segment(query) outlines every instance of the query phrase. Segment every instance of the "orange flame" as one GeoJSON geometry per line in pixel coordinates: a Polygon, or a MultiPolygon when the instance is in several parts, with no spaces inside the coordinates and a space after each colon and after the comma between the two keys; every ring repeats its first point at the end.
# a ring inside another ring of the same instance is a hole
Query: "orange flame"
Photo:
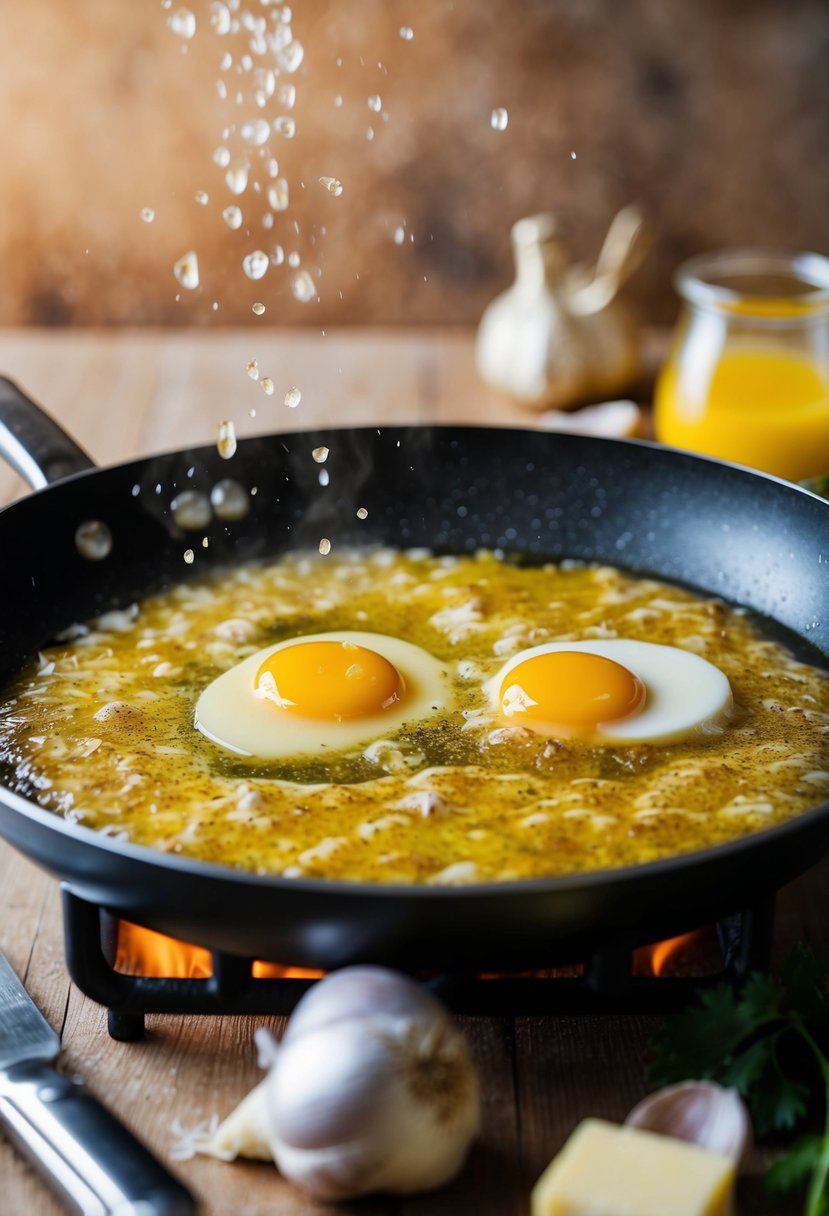
{"type": "Polygon", "coordinates": [[[658,977],[672,971],[684,971],[683,963],[696,960],[694,956],[703,955],[711,930],[697,930],[636,949],[633,953],[633,975],[638,976],[647,976],[658,977]]]}
{"type": "MultiPolygon", "coordinates": [[[[208,978],[214,973],[210,950],[159,933],[121,919],[118,926],[118,941],[115,965],[115,970],[127,975],[167,978],[208,978]]],[[[252,966],[253,978],[318,978],[323,972],[256,960],[252,966]]]]}

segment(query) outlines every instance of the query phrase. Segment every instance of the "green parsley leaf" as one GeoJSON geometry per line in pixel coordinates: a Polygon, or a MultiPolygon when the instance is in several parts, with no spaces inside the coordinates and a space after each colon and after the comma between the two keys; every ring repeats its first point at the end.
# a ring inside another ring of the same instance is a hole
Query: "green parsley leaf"
{"type": "Polygon", "coordinates": [[[820,1135],[807,1135],[796,1142],[787,1153],[774,1162],[764,1176],[764,1185],[768,1191],[785,1194],[806,1189],[811,1174],[819,1160],[823,1143],[820,1135]]]}

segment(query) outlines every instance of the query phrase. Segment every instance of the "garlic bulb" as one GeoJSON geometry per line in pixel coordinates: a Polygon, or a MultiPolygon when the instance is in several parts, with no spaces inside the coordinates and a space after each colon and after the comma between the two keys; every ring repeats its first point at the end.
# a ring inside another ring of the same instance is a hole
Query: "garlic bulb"
{"type": "Polygon", "coordinates": [[[642,1100],[627,1116],[625,1123],[655,1133],[674,1137],[729,1156],[739,1165],[747,1154],[751,1141],[751,1124],[745,1105],[736,1089],[727,1089],[709,1081],[689,1081],[663,1088],[642,1100]]]}
{"type": "Polygon", "coordinates": [[[367,966],[342,969],[315,984],[298,1004],[279,1043],[265,1030],[256,1031],[261,1063],[271,1066],[267,1077],[219,1128],[204,1151],[226,1158],[239,1153],[261,1156],[263,1140],[268,1142],[280,1172],[320,1199],[344,1199],[379,1191],[403,1194],[440,1187],[460,1169],[479,1124],[478,1084],[466,1042],[442,1005],[417,983],[393,971],[367,966]]]}

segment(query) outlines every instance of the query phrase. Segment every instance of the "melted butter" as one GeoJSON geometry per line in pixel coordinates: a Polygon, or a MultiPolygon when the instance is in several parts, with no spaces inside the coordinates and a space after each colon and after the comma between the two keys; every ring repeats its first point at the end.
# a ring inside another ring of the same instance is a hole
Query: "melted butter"
{"type": "Polygon", "coordinates": [[[536,877],[633,864],[714,844],[779,823],[822,801],[829,791],[829,683],[825,673],[801,662],[738,611],[667,585],[598,566],[516,567],[487,554],[451,559],[386,553],[288,557],[266,567],[245,567],[182,586],[143,602],[135,620],[105,618],[76,641],[51,647],[7,689],[0,710],[0,761],[7,784],[61,815],[143,845],[258,872],[376,882],[468,882],[536,877]],[[455,671],[456,711],[406,725],[371,747],[262,765],[223,753],[193,730],[193,708],[202,689],[222,672],[262,647],[289,637],[341,629],[367,629],[405,638],[424,648],[455,671]],[[547,640],[621,636],[689,648],[720,667],[732,683],[737,713],[725,731],[672,744],[595,748],[577,740],[557,741],[503,729],[487,705],[481,686],[512,654],[547,640]]]}

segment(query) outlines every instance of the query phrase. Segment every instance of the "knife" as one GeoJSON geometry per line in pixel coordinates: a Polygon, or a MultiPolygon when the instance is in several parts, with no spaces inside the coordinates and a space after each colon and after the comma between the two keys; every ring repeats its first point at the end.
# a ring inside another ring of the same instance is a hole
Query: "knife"
{"type": "Polygon", "coordinates": [[[24,989],[24,987],[0,950],[0,1123],[13,1143],[29,1157],[71,1212],[86,1216],[190,1216],[198,1210],[191,1194],[86,1090],[81,1080],[58,1073],[52,1064],[60,1052],[60,1041],[24,989]]]}

